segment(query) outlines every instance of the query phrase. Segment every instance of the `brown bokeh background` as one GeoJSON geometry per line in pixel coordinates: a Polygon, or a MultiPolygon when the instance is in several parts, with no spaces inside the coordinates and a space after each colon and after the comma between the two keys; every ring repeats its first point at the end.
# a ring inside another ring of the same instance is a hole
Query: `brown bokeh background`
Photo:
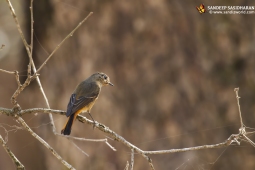
{"type": "MultiPolygon", "coordinates": [[[[243,120],[246,126],[255,128],[254,106],[255,96],[255,32],[254,15],[221,15],[199,14],[195,7],[199,5],[201,1],[194,1],[142,0],[138,1],[116,0],[89,0],[44,0],[34,2],[35,33],[38,40],[34,39],[34,51],[33,55],[37,68],[41,65],[47,57],[63,39],[91,10],[95,13],[75,32],[71,38],[66,41],[42,70],[40,74],[40,78],[51,107],[55,109],[65,110],[71,94],[77,84],[95,72],[99,71],[108,74],[115,87],[104,87],[96,104],[91,111],[94,119],[106,125],[132,143],[144,150],[157,150],[188,147],[222,142],[234,133],[238,133],[239,119],[234,89],[240,86],[241,105],[243,120]]],[[[118,152],[114,152],[102,143],[74,142],[91,156],[85,156],[67,139],[53,135],[49,122],[49,117],[45,114],[38,113],[38,115],[28,115],[24,116],[25,121],[68,162],[78,169],[87,169],[91,170],[108,169],[116,170],[123,169],[130,158],[130,149],[117,142],[109,140],[118,152]]],[[[187,169],[234,170],[255,168],[255,149],[246,142],[242,142],[241,146],[230,146],[226,148],[181,153],[150,156],[156,169],[187,169]]],[[[5,45],[4,50],[0,51],[0,68],[8,70],[18,70],[21,75],[21,81],[25,79],[28,58],[7,4],[5,1],[0,1],[0,43],[5,45]]],[[[8,132],[8,144],[10,148],[28,170],[61,169],[66,169],[52,154],[25,130],[8,132]]],[[[17,98],[19,103],[23,109],[41,107],[47,107],[35,81],[17,98]]],[[[14,76],[0,72],[0,107],[12,108],[10,99],[17,87],[14,76]]],[[[29,40],[30,28],[29,0],[12,1],[23,30],[29,40]]],[[[88,138],[105,138],[107,135],[87,125],[75,121],[71,135],[88,138]]],[[[253,0],[218,1],[203,1],[204,5],[254,5],[253,0]]],[[[14,165],[2,147],[0,147],[0,169],[15,169],[14,165]]],[[[135,169],[149,169],[149,165],[143,157],[135,154],[135,169]]],[[[14,118],[0,115],[0,123],[8,129],[12,129],[7,125],[18,125],[14,118]]],[[[55,124],[59,133],[67,118],[65,116],[54,115],[55,124]]],[[[0,135],[6,136],[4,130],[0,127],[0,135]]]]}

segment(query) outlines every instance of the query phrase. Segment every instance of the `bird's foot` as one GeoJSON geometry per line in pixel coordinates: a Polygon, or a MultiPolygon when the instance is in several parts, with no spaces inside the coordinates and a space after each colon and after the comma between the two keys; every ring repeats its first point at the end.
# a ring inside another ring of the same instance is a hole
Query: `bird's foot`
{"type": "Polygon", "coordinates": [[[93,119],[93,130],[94,130],[96,123],[93,119]]]}
{"type": "Polygon", "coordinates": [[[96,122],[95,121],[89,112],[88,113],[93,121],[93,130],[95,128],[96,122]]]}

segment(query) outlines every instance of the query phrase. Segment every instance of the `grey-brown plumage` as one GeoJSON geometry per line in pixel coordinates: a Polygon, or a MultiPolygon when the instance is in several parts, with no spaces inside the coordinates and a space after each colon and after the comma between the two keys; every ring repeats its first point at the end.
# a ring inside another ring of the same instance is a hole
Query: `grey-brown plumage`
{"type": "Polygon", "coordinates": [[[66,116],[69,117],[69,118],[65,126],[62,130],[61,133],[65,135],[70,135],[73,122],[76,118],[78,114],[82,112],[86,112],[90,113],[90,111],[98,97],[100,93],[101,89],[101,87],[105,85],[109,85],[113,86],[113,85],[110,81],[109,77],[106,74],[102,73],[95,73],[79,84],[71,96],[67,108],[66,116]]]}

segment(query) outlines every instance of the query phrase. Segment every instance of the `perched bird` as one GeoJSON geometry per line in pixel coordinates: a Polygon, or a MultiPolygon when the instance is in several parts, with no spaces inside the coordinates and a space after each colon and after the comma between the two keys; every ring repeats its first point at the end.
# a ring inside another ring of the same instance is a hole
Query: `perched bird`
{"type": "Polygon", "coordinates": [[[113,86],[113,85],[110,81],[110,79],[106,74],[102,73],[94,73],[88,78],[79,84],[74,91],[70,98],[67,108],[66,116],[69,117],[69,118],[65,126],[61,131],[61,134],[68,135],[70,135],[72,125],[78,114],[82,112],[88,112],[93,121],[95,121],[94,120],[90,114],[90,111],[98,97],[100,93],[102,86],[106,85],[110,85],[113,86]]]}

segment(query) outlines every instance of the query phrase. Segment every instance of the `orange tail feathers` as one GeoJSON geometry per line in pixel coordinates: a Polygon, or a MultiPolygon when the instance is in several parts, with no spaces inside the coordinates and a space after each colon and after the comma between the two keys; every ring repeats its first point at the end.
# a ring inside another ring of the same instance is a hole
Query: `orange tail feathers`
{"type": "Polygon", "coordinates": [[[74,121],[76,118],[78,114],[74,113],[76,114],[72,114],[69,118],[65,126],[61,131],[61,134],[68,135],[70,135],[72,126],[74,121]]]}

